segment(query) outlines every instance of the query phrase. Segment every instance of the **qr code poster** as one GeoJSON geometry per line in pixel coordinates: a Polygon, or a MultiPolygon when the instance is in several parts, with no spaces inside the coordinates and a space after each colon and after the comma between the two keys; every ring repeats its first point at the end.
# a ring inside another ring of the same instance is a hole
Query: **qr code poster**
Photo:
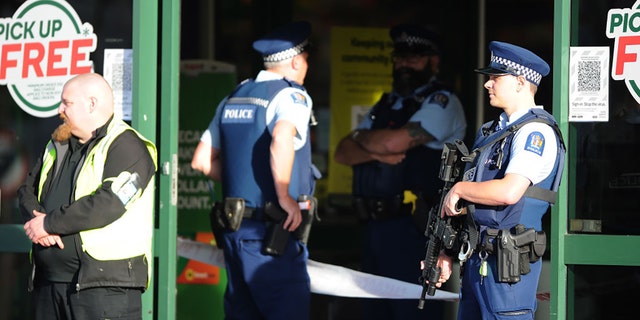
{"type": "Polygon", "coordinates": [[[608,122],[609,112],[609,47],[571,47],[569,81],[569,121],[580,122],[608,122]]]}
{"type": "Polygon", "coordinates": [[[132,88],[133,62],[132,49],[104,49],[104,55],[103,76],[113,89],[114,99],[114,112],[116,116],[128,121],[132,120],[132,88]]]}

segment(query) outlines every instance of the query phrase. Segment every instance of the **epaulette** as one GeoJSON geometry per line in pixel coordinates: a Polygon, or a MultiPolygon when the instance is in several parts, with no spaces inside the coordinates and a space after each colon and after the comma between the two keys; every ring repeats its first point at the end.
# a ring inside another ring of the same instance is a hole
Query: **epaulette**
{"type": "Polygon", "coordinates": [[[443,109],[448,104],[449,98],[445,93],[441,92],[437,92],[433,94],[430,97],[428,102],[434,104],[440,105],[443,109]]]}

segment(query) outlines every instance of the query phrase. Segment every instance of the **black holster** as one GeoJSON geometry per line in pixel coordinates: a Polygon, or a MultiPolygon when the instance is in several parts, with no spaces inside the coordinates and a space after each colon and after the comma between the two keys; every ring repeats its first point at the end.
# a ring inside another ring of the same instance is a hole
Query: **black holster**
{"type": "Polygon", "coordinates": [[[298,198],[298,203],[300,207],[302,216],[302,221],[299,227],[293,232],[295,238],[299,240],[306,245],[308,241],[312,224],[314,220],[320,220],[317,211],[317,198],[306,195],[300,195],[298,198]]]}
{"type": "MultiPolygon", "coordinates": [[[[520,281],[520,275],[528,274],[530,271],[530,264],[537,261],[543,256],[546,249],[546,236],[544,231],[537,231],[532,228],[527,229],[520,224],[510,230],[499,230],[493,244],[493,248],[497,257],[497,269],[499,282],[515,283],[520,281]]],[[[488,230],[487,235],[490,235],[488,230]]]]}
{"type": "Polygon", "coordinates": [[[298,199],[298,203],[301,209],[302,221],[298,228],[293,233],[283,228],[284,222],[288,215],[276,202],[266,202],[264,209],[265,219],[268,224],[263,246],[263,253],[270,255],[280,255],[285,251],[290,235],[294,235],[294,238],[306,244],[308,240],[313,220],[318,219],[316,214],[317,202],[316,198],[306,195],[300,195],[298,199]]]}
{"type": "Polygon", "coordinates": [[[285,250],[291,233],[283,228],[284,222],[286,220],[287,214],[277,203],[271,202],[267,202],[264,207],[264,213],[267,225],[267,229],[263,245],[263,253],[270,255],[281,255],[285,250]]]}
{"type": "Polygon", "coordinates": [[[240,227],[245,209],[245,203],[243,198],[225,198],[223,202],[215,202],[209,214],[211,227],[213,233],[218,247],[221,248],[221,234],[225,232],[236,232],[240,227]]]}

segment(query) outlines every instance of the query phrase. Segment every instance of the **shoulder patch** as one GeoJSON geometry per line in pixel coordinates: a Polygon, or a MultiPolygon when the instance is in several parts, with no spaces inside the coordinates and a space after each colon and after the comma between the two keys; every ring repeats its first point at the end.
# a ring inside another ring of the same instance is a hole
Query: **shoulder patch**
{"type": "Polygon", "coordinates": [[[543,149],[544,151],[544,146],[545,142],[544,137],[540,132],[536,131],[530,133],[528,137],[524,148],[525,148],[526,151],[529,151],[539,155],[542,155],[543,149]]]}
{"type": "Polygon", "coordinates": [[[298,92],[295,92],[291,94],[291,97],[294,103],[299,104],[307,105],[307,101],[306,97],[302,94],[298,92]]]}
{"type": "Polygon", "coordinates": [[[429,103],[431,103],[439,105],[443,108],[447,105],[449,98],[446,94],[439,92],[440,93],[436,93],[430,96],[429,101],[429,103]]]}

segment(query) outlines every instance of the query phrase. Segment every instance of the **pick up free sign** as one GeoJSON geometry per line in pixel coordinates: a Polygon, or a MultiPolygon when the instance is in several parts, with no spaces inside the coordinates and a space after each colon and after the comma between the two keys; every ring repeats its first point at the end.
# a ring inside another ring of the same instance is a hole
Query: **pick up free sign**
{"type": "Polygon", "coordinates": [[[93,63],[90,59],[90,53],[96,50],[97,39],[91,24],[82,22],[73,8],[67,2],[60,0],[28,0],[23,3],[11,18],[0,18],[0,85],[6,85],[14,101],[26,112],[34,116],[44,118],[56,115],[62,87],[67,80],[76,75],[93,71],[93,63]]]}
{"type": "Polygon", "coordinates": [[[608,12],[606,33],[607,37],[615,40],[615,45],[613,53],[613,65],[611,69],[611,75],[614,80],[624,80],[629,91],[638,103],[640,103],[640,59],[638,55],[640,52],[640,0],[637,0],[631,8],[617,9],[612,9],[608,12]]]}

